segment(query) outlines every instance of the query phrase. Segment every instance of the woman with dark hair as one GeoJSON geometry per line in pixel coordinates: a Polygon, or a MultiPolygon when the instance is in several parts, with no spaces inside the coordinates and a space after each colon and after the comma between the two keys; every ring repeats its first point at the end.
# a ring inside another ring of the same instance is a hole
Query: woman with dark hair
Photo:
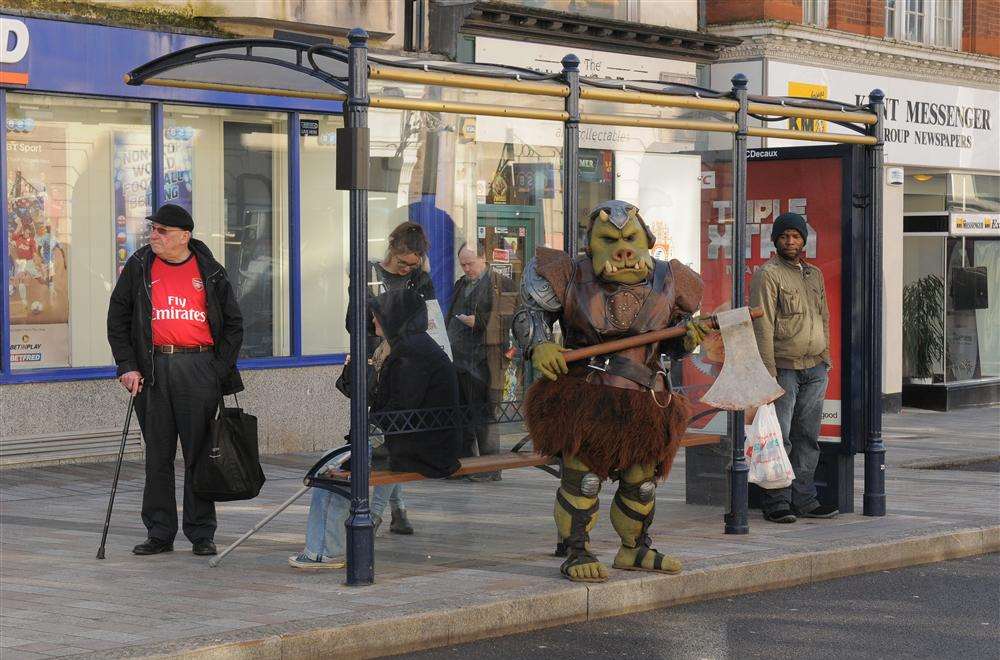
{"type": "Polygon", "coordinates": [[[370,261],[371,276],[368,282],[372,295],[377,296],[388,291],[404,288],[415,289],[425,300],[436,299],[436,294],[429,273],[429,265],[427,260],[430,244],[422,227],[418,224],[407,221],[396,226],[388,237],[386,253],[381,260],[370,261]]]}

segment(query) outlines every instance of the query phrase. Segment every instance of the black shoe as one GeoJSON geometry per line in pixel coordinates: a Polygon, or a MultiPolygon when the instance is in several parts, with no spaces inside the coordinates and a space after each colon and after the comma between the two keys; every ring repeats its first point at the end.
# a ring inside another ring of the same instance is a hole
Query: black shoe
{"type": "Polygon", "coordinates": [[[194,540],[192,550],[193,554],[201,556],[209,556],[218,554],[216,546],[212,540],[203,539],[195,541],[194,540]]]}
{"type": "Polygon", "coordinates": [[[153,555],[166,552],[173,552],[173,543],[152,537],[148,537],[146,541],[135,546],[132,552],[136,555],[153,555]]]}
{"type": "Polygon", "coordinates": [[[796,516],[788,509],[780,509],[778,510],[764,513],[764,519],[771,522],[780,523],[792,523],[796,522],[796,516]]]}
{"type": "Polygon", "coordinates": [[[390,532],[403,535],[412,535],[414,530],[407,517],[406,510],[404,509],[392,508],[391,515],[390,532]]]}
{"type": "Polygon", "coordinates": [[[797,516],[805,518],[814,518],[827,519],[835,517],[839,514],[839,508],[833,505],[818,505],[818,506],[808,511],[801,511],[797,512],[797,516]]]}

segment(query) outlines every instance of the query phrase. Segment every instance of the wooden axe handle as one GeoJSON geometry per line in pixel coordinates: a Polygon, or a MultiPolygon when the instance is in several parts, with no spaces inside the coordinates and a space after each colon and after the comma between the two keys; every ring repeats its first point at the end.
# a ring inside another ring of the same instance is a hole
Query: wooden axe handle
{"type": "MultiPolygon", "coordinates": [[[[563,357],[567,363],[581,360],[596,356],[609,354],[631,348],[659,342],[665,340],[682,336],[687,332],[686,326],[676,326],[665,329],[646,333],[583,348],[570,350],[563,353],[563,357]]],[[[764,311],[760,308],[750,308],[750,318],[760,318],[764,311]]],[[[714,316],[698,319],[705,322],[717,329],[717,322],[714,316]]]]}

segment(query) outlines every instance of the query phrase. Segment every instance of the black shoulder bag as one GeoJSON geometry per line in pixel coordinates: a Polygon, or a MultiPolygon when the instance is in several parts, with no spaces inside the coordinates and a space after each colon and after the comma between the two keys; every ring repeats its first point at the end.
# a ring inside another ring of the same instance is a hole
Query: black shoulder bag
{"type": "Polygon", "coordinates": [[[192,491],[199,497],[212,501],[228,501],[253,499],[258,495],[266,479],[259,461],[257,418],[243,411],[236,399],[236,408],[228,408],[221,397],[217,413],[210,423],[209,440],[194,467],[192,491]]]}

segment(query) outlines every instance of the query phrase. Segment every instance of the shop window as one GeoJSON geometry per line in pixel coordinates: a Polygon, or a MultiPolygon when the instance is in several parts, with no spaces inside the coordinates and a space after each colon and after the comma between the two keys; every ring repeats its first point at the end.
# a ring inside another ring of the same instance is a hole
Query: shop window
{"type": "Polygon", "coordinates": [[[945,320],[945,236],[905,236],[904,241],[902,329],[903,341],[903,378],[912,383],[944,382],[945,320]]]}
{"type": "Polygon", "coordinates": [[[312,355],[348,352],[349,340],[345,326],[350,243],[349,228],[348,192],[335,190],[336,168],[336,129],[344,124],[340,117],[303,116],[300,134],[300,205],[302,332],[302,354],[312,355]]]}
{"type": "Polygon", "coordinates": [[[994,175],[963,173],[950,173],[947,203],[949,211],[966,212],[984,212],[995,213],[1000,212],[1000,176],[994,175]]]}
{"type": "Polygon", "coordinates": [[[109,297],[121,263],[136,246],[132,241],[144,228],[151,192],[150,112],[147,104],[14,93],[7,93],[7,232],[10,261],[7,292],[10,307],[11,369],[100,366],[114,363],[106,338],[106,318],[109,297]]]}
{"type": "Polygon", "coordinates": [[[1000,238],[948,238],[947,249],[948,262],[945,353],[945,382],[954,382],[974,380],[989,377],[1000,377],[1000,299],[997,292],[1000,288],[1000,238]]]}
{"type": "Polygon", "coordinates": [[[955,0],[885,0],[885,38],[896,39],[958,50],[961,46],[961,25],[962,3],[955,0]]]}
{"type": "Polygon", "coordinates": [[[908,170],[906,172],[904,195],[904,213],[945,213],[948,189],[948,173],[939,171],[908,170]]]}
{"type": "MultiPolygon", "coordinates": [[[[290,342],[289,321],[287,183],[287,123],[285,114],[212,108],[171,106],[164,110],[163,200],[189,208],[195,221],[195,237],[205,242],[226,269],[240,305],[244,320],[244,339],[240,357],[247,358],[289,355],[290,342]]],[[[140,244],[146,239],[140,236],[135,242],[140,244]]]]}

